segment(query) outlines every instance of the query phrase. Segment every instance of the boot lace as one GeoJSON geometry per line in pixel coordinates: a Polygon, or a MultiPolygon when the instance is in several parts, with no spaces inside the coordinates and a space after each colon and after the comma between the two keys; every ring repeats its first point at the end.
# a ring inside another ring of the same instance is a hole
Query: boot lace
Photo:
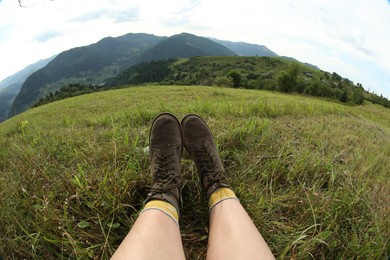
{"type": "Polygon", "coordinates": [[[216,163],[217,159],[213,157],[214,156],[210,154],[205,147],[203,147],[194,150],[195,155],[199,163],[201,176],[206,177],[209,182],[209,186],[215,183],[220,181],[225,178],[225,173],[219,169],[216,165],[216,163]]]}
{"type": "Polygon", "coordinates": [[[172,151],[163,155],[156,154],[154,158],[155,162],[157,166],[152,174],[153,178],[153,185],[149,188],[151,188],[151,193],[155,193],[166,192],[169,190],[176,188],[180,188],[182,182],[180,176],[176,173],[174,165],[174,155],[172,151]]]}

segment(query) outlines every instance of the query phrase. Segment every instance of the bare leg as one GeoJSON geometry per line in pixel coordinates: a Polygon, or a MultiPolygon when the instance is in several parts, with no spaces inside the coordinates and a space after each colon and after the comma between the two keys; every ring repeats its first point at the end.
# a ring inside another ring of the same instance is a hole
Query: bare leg
{"type": "Polygon", "coordinates": [[[236,195],[232,191],[213,138],[210,130],[205,121],[199,115],[191,114],[184,117],[181,122],[185,146],[194,161],[199,174],[201,184],[206,192],[211,210],[210,215],[210,232],[207,258],[210,259],[274,259],[271,251],[254,224],[238,200],[234,199],[236,195]]]}
{"type": "Polygon", "coordinates": [[[242,206],[239,201],[233,199],[229,199],[219,203],[211,210],[210,217],[210,233],[208,247],[207,259],[273,259],[274,257],[267,244],[255,226],[245,210],[242,206]]]}
{"type": "Polygon", "coordinates": [[[150,171],[152,178],[152,187],[145,201],[144,209],[134,224],[129,233],[123,241],[111,259],[185,259],[180,232],[178,225],[181,191],[180,158],[183,146],[182,133],[180,123],[174,115],[167,113],[162,113],[155,118],[152,124],[150,135],[150,156],[151,162],[150,171]]]}
{"type": "Polygon", "coordinates": [[[159,210],[147,210],[141,214],[126,237],[112,257],[112,259],[185,259],[179,227],[177,225],[172,219],[159,210]]]}

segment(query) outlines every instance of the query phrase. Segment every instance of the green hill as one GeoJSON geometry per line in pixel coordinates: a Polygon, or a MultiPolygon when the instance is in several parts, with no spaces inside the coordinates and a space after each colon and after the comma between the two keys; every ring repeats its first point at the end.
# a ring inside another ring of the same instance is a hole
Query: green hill
{"type": "MultiPolygon", "coordinates": [[[[188,113],[197,113],[204,117],[213,131],[234,190],[268,243],[277,259],[354,259],[385,259],[390,251],[389,225],[390,199],[389,183],[390,155],[390,111],[380,106],[369,104],[351,107],[321,100],[266,91],[194,86],[145,86],[106,91],[64,100],[29,110],[0,124],[0,256],[4,258],[48,259],[65,258],[109,258],[133,224],[147,194],[145,185],[149,183],[149,160],[146,151],[150,125],[154,117],[162,111],[169,111],[181,118],[188,113]]],[[[207,204],[198,184],[197,174],[188,154],[184,153],[182,160],[182,174],[186,181],[183,188],[184,204],[181,210],[181,231],[187,259],[202,259],[206,254],[208,219],[207,204]]]]}
{"type": "Polygon", "coordinates": [[[258,89],[269,90],[313,96],[353,105],[360,105],[367,101],[390,108],[390,101],[382,96],[365,91],[361,84],[355,84],[348,79],[342,77],[336,73],[332,73],[313,68],[312,66],[289,59],[278,57],[263,57],[201,56],[203,57],[177,58],[141,63],[130,67],[107,81],[103,86],[98,86],[79,84],[70,84],[59,89],[55,92],[40,98],[33,106],[38,106],[66,98],[99,91],[121,87],[125,85],[142,85],[146,84],[163,85],[182,85],[227,86],[235,88],[258,89]]]}
{"type": "MultiPolygon", "coordinates": [[[[292,60],[278,57],[204,57],[192,57],[184,59],[172,59],[139,64],[128,68],[106,82],[105,89],[114,86],[147,84],[176,85],[193,85],[226,86],[237,88],[273,90],[289,93],[296,93],[308,96],[315,96],[351,104],[362,104],[366,100],[390,107],[390,101],[367,92],[359,83],[355,84],[348,79],[342,77],[336,73],[330,73],[316,69],[309,65],[292,60]]],[[[63,94],[59,93],[58,97],[42,97],[39,103],[46,103],[51,100],[59,100],[63,94]]]]}
{"type": "MultiPolygon", "coordinates": [[[[319,82],[324,73],[306,66],[304,64],[296,63],[281,58],[271,57],[246,57],[231,56],[227,57],[193,57],[185,59],[175,59],[159,61],[155,61],[151,63],[144,63],[133,66],[125,70],[112,79],[108,81],[106,85],[117,85],[130,84],[130,85],[155,82],[160,82],[163,84],[204,85],[219,85],[222,81],[224,86],[230,83],[225,81],[229,81],[230,73],[235,72],[239,74],[240,79],[235,87],[254,88],[272,90],[276,90],[278,85],[277,78],[293,64],[300,64],[301,67],[299,73],[301,78],[305,77],[304,72],[309,72],[311,75],[310,81],[319,82]]],[[[234,87],[233,80],[230,85],[234,87]]]]}

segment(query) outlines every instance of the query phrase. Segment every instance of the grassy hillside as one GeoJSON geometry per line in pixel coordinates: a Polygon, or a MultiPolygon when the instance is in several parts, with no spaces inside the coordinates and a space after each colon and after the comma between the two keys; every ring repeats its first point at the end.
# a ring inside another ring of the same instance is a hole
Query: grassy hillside
{"type": "Polygon", "coordinates": [[[336,73],[330,73],[315,69],[308,65],[288,59],[276,57],[229,57],[195,57],[154,61],[140,64],[130,67],[111,79],[108,79],[104,86],[99,86],[80,84],[71,84],[40,98],[34,103],[33,107],[38,106],[66,98],[109,89],[120,88],[126,85],[182,85],[191,86],[195,85],[208,86],[221,86],[239,88],[269,90],[301,94],[305,96],[315,96],[352,105],[360,105],[367,101],[390,108],[390,101],[383,97],[365,91],[361,84],[355,84],[348,79],[342,77],[336,73]]]}
{"type": "MultiPolygon", "coordinates": [[[[239,87],[252,88],[263,88],[269,90],[275,90],[277,86],[276,78],[283,72],[287,71],[290,65],[295,62],[277,57],[247,57],[229,56],[227,57],[194,57],[182,59],[174,59],[136,65],[129,68],[107,82],[106,85],[138,84],[150,82],[160,82],[168,84],[192,85],[219,85],[220,81],[227,78],[230,72],[234,71],[240,74],[241,79],[239,83],[239,87]]],[[[300,76],[304,76],[303,71],[307,71],[314,75],[313,79],[319,80],[323,74],[321,71],[315,70],[302,64],[300,76]]],[[[231,82],[232,87],[234,82],[231,82]]]]}
{"type": "MultiPolygon", "coordinates": [[[[227,86],[238,88],[272,90],[288,93],[296,93],[308,96],[314,96],[338,101],[350,104],[363,104],[365,100],[388,107],[390,107],[390,101],[382,97],[366,92],[360,83],[355,84],[348,79],[342,77],[336,73],[330,73],[316,69],[311,66],[289,59],[278,57],[193,57],[184,59],[172,59],[139,64],[128,68],[106,82],[105,89],[114,86],[147,84],[174,85],[196,85],[219,86],[227,86]]],[[[50,97],[44,97],[39,102],[46,100],[50,100],[50,97]]]]}
{"type": "MultiPolygon", "coordinates": [[[[384,259],[390,251],[389,223],[390,203],[389,159],[390,155],[390,111],[375,104],[351,107],[314,99],[264,91],[206,87],[148,86],[96,93],[56,102],[30,110],[0,124],[0,255],[4,258],[109,258],[134,222],[148,192],[144,185],[149,184],[149,160],[144,148],[148,146],[148,135],[151,122],[159,112],[169,111],[181,118],[188,113],[197,113],[204,117],[213,131],[234,190],[278,259],[340,258],[384,259]]],[[[206,254],[208,219],[207,204],[199,186],[194,165],[185,152],[182,159],[182,173],[186,181],[183,189],[184,203],[180,220],[183,242],[188,259],[202,259],[206,254]]]]}

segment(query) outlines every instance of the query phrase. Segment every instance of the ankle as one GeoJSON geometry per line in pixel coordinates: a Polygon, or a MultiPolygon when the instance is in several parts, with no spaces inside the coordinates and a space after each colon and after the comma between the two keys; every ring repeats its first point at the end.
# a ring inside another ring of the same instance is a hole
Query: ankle
{"type": "Polygon", "coordinates": [[[209,199],[209,211],[210,211],[218,204],[226,200],[233,199],[238,200],[238,199],[232,189],[226,187],[222,187],[215,190],[211,195],[209,199]]]}
{"type": "Polygon", "coordinates": [[[144,207],[140,214],[141,214],[146,211],[151,210],[157,210],[162,212],[169,217],[179,226],[179,213],[175,206],[168,202],[161,200],[154,199],[147,202],[144,207]]]}

